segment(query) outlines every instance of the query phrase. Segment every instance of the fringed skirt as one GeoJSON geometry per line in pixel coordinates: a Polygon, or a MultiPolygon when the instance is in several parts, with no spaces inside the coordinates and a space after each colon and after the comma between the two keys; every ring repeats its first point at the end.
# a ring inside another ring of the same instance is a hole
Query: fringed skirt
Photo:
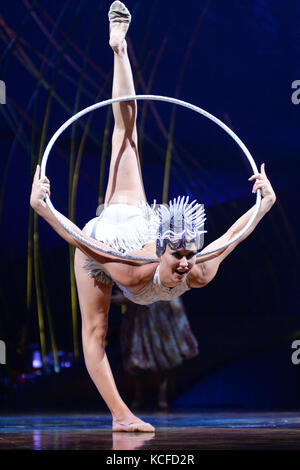
{"type": "MultiPolygon", "coordinates": [[[[99,217],[94,218],[87,223],[85,227],[87,235],[122,253],[129,253],[141,249],[146,243],[154,242],[156,237],[155,222],[155,215],[151,208],[148,204],[144,203],[139,206],[124,204],[111,204],[105,208],[99,217]]],[[[88,275],[103,283],[111,283],[113,281],[105,269],[93,259],[88,259],[84,267],[88,271],[88,275]]]]}

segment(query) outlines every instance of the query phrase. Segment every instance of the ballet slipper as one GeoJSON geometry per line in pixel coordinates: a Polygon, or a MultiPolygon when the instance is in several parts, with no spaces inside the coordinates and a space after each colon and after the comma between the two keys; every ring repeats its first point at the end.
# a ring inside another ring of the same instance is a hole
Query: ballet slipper
{"type": "Polygon", "coordinates": [[[111,5],[108,15],[109,21],[112,25],[112,23],[121,22],[130,24],[131,20],[131,15],[129,11],[123,3],[119,1],[114,1],[111,5]]]}
{"type": "Polygon", "coordinates": [[[118,53],[125,50],[126,44],[125,37],[131,21],[131,16],[128,10],[124,4],[119,1],[114,1],[111,6],[108,15],[110,27],[110,38],[109,43],[113,50],[118,53]]]}
{"type": "Polygon", "coordinates": [[[142,422],[130,423],[122,423],[116,420],[113,420],[113,424],[112,428],[113,432],[154,432],[155,428],[149,423],[142,422]]]}

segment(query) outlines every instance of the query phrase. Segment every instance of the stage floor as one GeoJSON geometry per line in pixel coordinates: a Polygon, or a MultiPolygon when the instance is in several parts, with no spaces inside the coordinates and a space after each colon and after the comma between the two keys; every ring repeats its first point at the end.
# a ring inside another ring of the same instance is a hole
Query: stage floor
{"type": "Polygon", "coordinates": [[[36,450],[146,450],[239,450],[269,449],[286,450],[300,449],[300,412],[289,411],[285,412],[206,411],[206,412],[139,414],[139,416],[154,425],[156,429],[156,433],[111,433],[111,417],[107,414],[53,414],[35,414],[7,415],[0,418],[1,425],[0,432],[0,450],[23,450],[27,449],[36,450]]]}

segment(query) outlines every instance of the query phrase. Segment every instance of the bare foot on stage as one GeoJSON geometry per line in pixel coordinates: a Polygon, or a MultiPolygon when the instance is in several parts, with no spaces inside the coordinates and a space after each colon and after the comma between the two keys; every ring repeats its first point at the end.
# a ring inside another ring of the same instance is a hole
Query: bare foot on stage
{"type": "Polygon", "coordinates": [[[113,432],[154,432],[155,428],[149,423],[147,423],[138,418],[131,413],[130,414],[130,415],[124,418],[113,418],[113,422],[112,427],[113,432]]]}

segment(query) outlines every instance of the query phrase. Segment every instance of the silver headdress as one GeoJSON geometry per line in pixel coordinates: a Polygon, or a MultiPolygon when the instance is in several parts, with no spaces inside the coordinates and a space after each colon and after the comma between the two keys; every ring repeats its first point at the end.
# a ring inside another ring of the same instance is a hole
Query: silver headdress
{"type": "Polygon", "coordinates": [[[185,249],[198,252],[202,248],[204,240],[204,223],[206,219],[203,204],[198,204],[195,200],[189,204],[189,197],[179,196],[168,203],[170,205],[159,205],[154,208],[157,216],[157,221],[158,225],[157,229],[156,252],[158,256],[164,253],[168,244],[172,250],[181,247],[185,249]]]}

